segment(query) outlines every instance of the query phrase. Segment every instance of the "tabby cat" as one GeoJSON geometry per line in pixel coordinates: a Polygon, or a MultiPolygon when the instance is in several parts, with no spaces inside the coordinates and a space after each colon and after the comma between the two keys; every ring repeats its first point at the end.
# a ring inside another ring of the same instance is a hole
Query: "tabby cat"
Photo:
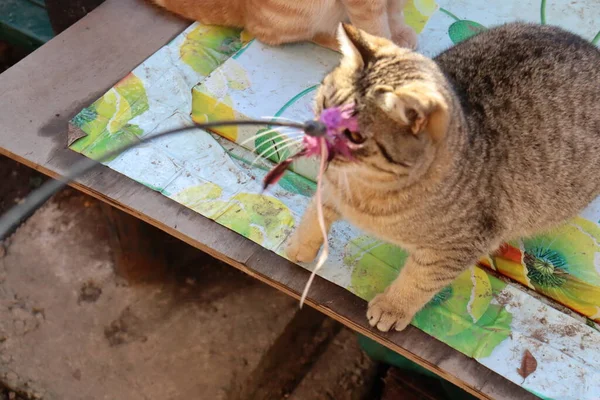
{"type": "Polygon", "coordinates": [[[238,27],[242,27],[262,42],[273,45],[310,40],[329,48],[338,49],[338,43],[334,35],[340,22],[348,19],[356,26],[371,34],[387,38],[404,47],[415,48],[417,44],[417,36],[414,30],[404,23],[403,10],[407,0],[302,0],[298,1],[282,0],[152,0],[157,4],[186,18],[208,24],[238,27]]]}
{"type": "MultiPolygon", "coordinates": [[[[324,212],[328,229],[336,219],[343,218],[383,240],[405,248],[410,255],[396,280],[369,303],[367,314],[370,324],[383,331],[404,329],[414,316],[432,297],[485,254],[493,252],[504,242],[548,230],[572,218],[600,194],[600,50],[581,38],[556,27],[514,23],[486,31],[449,49],[432,60],[346,25],[339,30],[343,57],[339,66],[325,77],[317,97],[317,113],[324,108],[355,102],[360,134],[347,134],[349,140],[360,145],[352,161],[337,155],[329,165],[323,181],[324,212]]],[[[308,262],[315,258],[322,243],[314,200],[288,244],[287,254],[293,260],[308,262]]]]}

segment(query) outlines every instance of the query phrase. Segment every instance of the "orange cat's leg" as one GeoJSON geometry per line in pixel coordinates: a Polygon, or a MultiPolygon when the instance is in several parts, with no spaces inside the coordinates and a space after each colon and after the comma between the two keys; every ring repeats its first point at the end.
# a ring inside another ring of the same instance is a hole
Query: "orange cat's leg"
{"type": "Polygon", "coordinates": [[[272,46],[276,46],[288,43],[302,42],[309,40],[316,44],[339,52],[339,44],[335,35],[324,33],[319,33],[312,37],[300,34],[296,35],[288,35],[284,32],[266,33],[262,30],[254,31],[247,29],[256,39],[264,43],[272,46]]]}
{"type": "Polygon", "coordinates": [[[312,42],[313,42],[319,45],[333,50],[339,52],[339,43],[337,39],[334,35],[330,34],[323,33],[319,33],[313,37],[312,42]]]}
{"type": "Polygon", "coordinates": [[[244,27],[245,21],[244,14],[243,2],[236,0],[231,1],[213,0],[204,0],[200,1],[192,0],[151,0],[156,4],[166,9],[187,19],[194,20],[204,24],[228,26],[233,27],[244,27]]]}
{"type": "Polygon", "coordinates": [[[412,49],[416,49],[418,42],[417,34],[411,27],[406,24],[403,11],[406,4],[407,0],[388,0],[388,17],[392,40],[399,46],[412,49]]]}
{"type": "Polygon", "coordinates": [[[391,34],[387,9],[387,0],[342,0],[351,23],[358,28],[363,30],[372,35],[383,37],[387,39],[391,39],[391,34]]]}

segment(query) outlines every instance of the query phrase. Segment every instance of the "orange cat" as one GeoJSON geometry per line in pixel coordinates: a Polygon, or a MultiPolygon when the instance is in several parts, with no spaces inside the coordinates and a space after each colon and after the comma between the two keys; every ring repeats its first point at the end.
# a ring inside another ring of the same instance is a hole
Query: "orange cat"
{"type": "Polygon", "coordinates": [[[405,24],[403,10],[407,0],[227,0],[152,0],[157,4],[179,15],[205,24],[242,27],[262,42],[273,45],[311,40],[317,43],[338,50],[338,45],[335,35],[339,22],[348,20],[357,27],[374,35],[390,39],[400,46],[414,49],[417,44],[417,36],[414,30],[405,24]]]}

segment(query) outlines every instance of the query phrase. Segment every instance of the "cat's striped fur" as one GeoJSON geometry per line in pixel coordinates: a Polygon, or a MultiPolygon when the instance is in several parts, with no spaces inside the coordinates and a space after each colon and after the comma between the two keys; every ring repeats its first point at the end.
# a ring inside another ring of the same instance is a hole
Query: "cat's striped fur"
{"type": "MultiPolygon", "coordinates": [[[[357,105],[359,124],[364,143],[355,154],[356,162],[336,158],[330,164],[324,180],[325,213],[328,225],[342,217],[377,237],[405,248],[410,255],[398,278],[370,302],[367,315],[371,324],[381,330],[404,329],[413,317],[434,295],[485,254],[494,251],[504,242],[550,229],[575,216],[600,193],[600,51],[582,38],[555,27],[515,23],[492,29],[451,48],[432,60],[345,25],[340,34],[344,56],[340,66],[325,78],[317,98],[317,110],[353,101],[357,105]]],[[[288,255],[295,260],[308,261],[314,258],[322,242],[313,203],[306,212],[288,247],[288,255]]]]}

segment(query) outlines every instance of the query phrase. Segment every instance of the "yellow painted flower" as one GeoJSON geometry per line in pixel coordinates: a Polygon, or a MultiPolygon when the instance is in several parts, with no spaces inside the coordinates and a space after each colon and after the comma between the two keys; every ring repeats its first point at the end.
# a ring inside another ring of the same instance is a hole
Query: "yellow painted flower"
{"type": "Polygon", "coordinates": [[[181,60],[188,65],[195,71],[201,75],[208,76],[211,72],[228,58],[242,47],[242,42],[240,38],[240,29],[206,25],[200,25],[188,33],[180,49],[181,60]]]}
{"type": "Polygon", "coordinates": [[[219,186],[211,182],[207,182],[200,185],[190,187],[182,191],[171,197],[175,201],[211,219],[213,219],[217,217],[227,205],[228,203],[216,200],[222,196],[222,188],[219,186]]]}
{"type": "Polygon", "coordinates": [[[108,122],[106,129],[107,129],[109,133],[115,133],[129,121],[132,117],[131,109],[127,101],[117,92],[113,88],[113,93],[117,93],[116,106],[116,110],[112,118],[108,122]]]}
{"type": "Polygon", "coordinates": [[[148,99],[146,93],[143,83],[135,74],[130,73],[114,86],[115,91],[121,96],[120,102],[126,102],[130,117],[131,118],[141,115],[149,109],[148,99]]]}
{"type": "Polygon", "coordinates": [[[246,70],[233,58],[226,62],[225,64],[212,74],[208,81],[204,81],[201,85],[202,87],[206,87],[206,91],[217,97],[222,97],[226,95],[229,90],[235,90],[240,91],[245,90],[250,87],[250,82],[246,70]]]}
{"type": "Polygon", "coordinates": [[[294,219],[287,206],[277,199],[268,196],[251,193],[239,193],[228,200],[222,198],[222,189],[216,184],[209,182],[188,188],[174,195],[172,199],[229,228],[268,249],[275,249],[286,239],[294,225],[294,219]]]}
{"type": "MultiPolygon", "coordinates": [[[[234,110],[233,102],[230,95],[230,91],[239,91],[247,89],[250,85],[250,81],[245,70],[240,66],[236,60],[230,59],[226,64],[217,71],[204,83],[193,88],[192,93],[192,111],[191,116],[193,121],[197,123],[202,123],[210,121],[240,119],[244,117],[240,115],[234,110]]],[[[225,127],[218,127],[211,130],[231,141],[237,141],[239,134],[239,129],[244,129],[243,127],[231,126],[225,127]]]]}
{"type": "Polygon", "coordinates": [[[430,18],[439,8],[437,4],[434,0],[409,0],[404,8],[404,12],[406,23],[414,29],[417,33],[421,32],[430,18]]]}
{"type": "Polygon", "coordinates": [[[600,227],[595,223],[578,217],[569,223],[549,233],[526,239],[503,246],[493,258],[494,265],[498,271],[526,285],[574,310],[600,322],[600,276],[598,263],[600,263],[600,227]]]}
{"type": "MultiPolygon", "coordinates": [[[[222,99],[215,99],[212,95],[207,93],[200,87],[195,87],[192,91],[192,110],[191,117],[194,122],[198,123],[202,123],[210,121],[229,120],[236,119],[237,115],[231,104],[230,96],[226,96],[222,99]]],[[[223,127],[213,130],[227,139],[235,142],[238,137],[238,128],[235,126],[223,127]]]]}
{"type": "Polygon", "coordinates": [[[231,60],[221,70],[222,76],[226,81],[229,89],[241,91],[245,90],[250,87],[250,81],[247,74],[246,70],[233,59],[229,59],[231,60]]]}
{"type": "Polygon", "coordinates": [[[97,101],[94,104],[97,115],[107,120],[111,119],[114,115],[117,109],[117,95],[115,89],[111,89],[97,101]]]}
{"type": "Polygon", "coordinates": [[[238,193],[230,201],[231,206],[221,215],[216,220],[216,221],[245,236],[269,249],[274,249],[280,245],[290,233],[294,225],[294,219],[287,206],[278,199],[268,196],[251,193],[238,193]]]}
{"type": "Polygon", "coordinates": [[[124,145],[136,140],[143,132],[137,125],[129,124],[130,120],[146,112],[149,108],[148,100],[143,83],[135,74],[131,73],[120,81],[103,96],[91,105],[83,110],[73,119],[73,123],[85,132],[87,136],[80,139],[71,145],[72,149],[93,158],[100,158],[107,151],[119,149],[119,145],[124,145]]]}
{"type": "Polygon", "coordinates": [[[116,155],[109,159],[106,159],[106,154],[119,151],[126,146],[129,146],[135,143],[140,143],[139,138],[143,132],[137,125],[127,124],[120,129],[114,132],[110,132],[106,130],[92,143],[80,152],[84,155],[95,160],[110,161],[116,157],[116,155]]]}

